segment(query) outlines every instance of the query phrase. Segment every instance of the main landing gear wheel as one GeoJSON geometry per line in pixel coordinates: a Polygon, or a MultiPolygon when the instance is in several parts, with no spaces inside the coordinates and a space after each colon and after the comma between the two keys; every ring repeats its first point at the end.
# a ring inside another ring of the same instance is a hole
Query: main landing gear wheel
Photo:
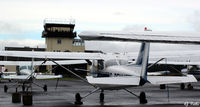
{"type": "Polygon", "coordinates": [[[193,86],[190,84],[188,84],[187,87],[190,91],[191,90],[193,89],[193,86]]]}
{"type": "Polygon", "coordinates": [[[185,84],[183,83],[181,83],[180,88],[182,90],[186,89],[185,88],[185,84]]]}
{"type": "Polygon", "coordinates": [[[102,91],[100,94],[100,102],[104,102],[104,93],[102,91]]]}
{"type": "Polygon", "coordinates": [[[166,87],[166,85],[164,84],[160,84],[160,89],[165,89],[166,87]]]}
{"type": "Polygon", "coordinates": [[[43,88],[44,92],[48,91],[47,90],[47,85],[45,84],[43,88]]]}
{"type": "Polygon", "coordinates": [[[147,102],[146,96],[145,92],[141,92],[139,97],[140,101],[140,104],[146,104],[147,102]]]}
{"type": "Polygon", "coordinates": [[[7,92],[8,88],[7,85],[4,85],[4,92],[7,92]]]}
{"type": "Polygon", "coordinates": [[[80,105],[84,103],[80,100],[82,99],[79,93],[76,93],[75,98],[75,103],[76,105],[80,105]]]}

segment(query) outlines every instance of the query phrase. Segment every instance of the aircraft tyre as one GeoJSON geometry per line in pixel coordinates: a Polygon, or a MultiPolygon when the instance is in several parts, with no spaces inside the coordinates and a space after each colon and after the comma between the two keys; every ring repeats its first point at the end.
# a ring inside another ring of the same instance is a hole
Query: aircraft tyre
{"type": "Polygon", "coordinates": [[[44,92],[47,92],[47,85],[45,84],[43,88],[44,92]]]}
{"type": "Polygon", "coordinates": [[[17,92],[16,93],[12,93],[12,103],[20,103],[21,101],[21,94],[17,92]]]}
{"type": "Polygon", "coordinates": [[[4,92],[7,92],[8,88],[7,85],[4,85],[4,92]]]}
{"type": "Polygon", "coordinates": [[[160,84],[160,89],[165,89],[166,87],[166,85],[164,84],[160,84]]]}
{"type": "Polygon", "coordinates": [[[82,105],[84,103],[80,100],[82,99],[79,93],[76,93],[75,98],[75,104],[78,105],[82,105]]]}
{"type": "Polygon", "coordinates": [[[102,91],[100,94],[100,102],[104,102],[104,93],[102,91]]]}
{"type": "Polygon", "coordinates": [[[180,86],[181,90],[184,90],[185,88],[185,84],[183,83],[182,82],[180,86]]]}
{"type": "Polygon", "coordinates": [[[188,84],[187,87],[190,91],[191,90],[193,89],[193,86],[190,84],[188,84]]]}
{"type": "Polygon", "coordinates": [[[146,96],[145,92],[141,92],[139,97],[140,101],[140,104],[146,104],[147,102],[146,96]]]}
{"type": "Polygon", "coordinates": [[[24,94],[23,97],[23,104],[26,105],[32,105],[32,101],[33,103],[32,98],[32,93],[28,93],[28,92],[24,94]]]}

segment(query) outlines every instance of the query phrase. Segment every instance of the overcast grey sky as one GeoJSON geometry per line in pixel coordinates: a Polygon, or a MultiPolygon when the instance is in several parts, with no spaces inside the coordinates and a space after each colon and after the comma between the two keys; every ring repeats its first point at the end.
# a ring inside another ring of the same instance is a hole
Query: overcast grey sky
{"type": "Polygon", "coordinates": [[[127,31],[139,31],[143,30],[145,26],[149,27],[154,31],[200,31],[200,1],[198,0],[1,0],[0,3],[0,38],[1,48],[5,46],[44,46],[44,39],[41,38],[41,34],[43,29],[43,20],[46,18],[58,18],[67,19],[74,18],[76,21],[76,31],[91,30],[109,30],[116,31],[120,30],[127,31]]]}

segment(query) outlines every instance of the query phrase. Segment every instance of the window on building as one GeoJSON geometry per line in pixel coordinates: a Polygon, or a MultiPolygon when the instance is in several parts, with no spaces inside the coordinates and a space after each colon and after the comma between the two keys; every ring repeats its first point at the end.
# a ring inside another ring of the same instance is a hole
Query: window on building
{"type": "Polygon", "coordinates": [[[62,43],[61,39],[58,39],[57,42],[57,44],[62,44],[62,43]]]}
{"type": "Polygon", "coordinates": [[[81,39],[77,40],[79,39],[74,39],[73,44],[73,46],[84,46],[84,43],[81,39]]]}

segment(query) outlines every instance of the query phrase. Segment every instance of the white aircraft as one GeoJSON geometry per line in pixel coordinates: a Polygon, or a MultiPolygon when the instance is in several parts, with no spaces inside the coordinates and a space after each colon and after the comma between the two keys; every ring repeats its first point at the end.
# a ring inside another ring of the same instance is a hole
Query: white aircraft
{"type": "MultiPolygon", "coordinates": [[[[121,59],[127,58],[127,56],[121,55],[114,55],[116,54],[111,55],[99,53],[80,53],[54,52],[20,52],[14,51],[16,52],[0,51],[0,55],[12,56],[31,57],[38,58],[61,59],[78,59],[101,60],[105,60],[105,64],[110,61],[111,61],[110,66],[106,66],[102,71],[103,72],[119,74],[121,75],[119,76],[112,75],[108,77],[99,77],[98,75],[94,76],[86,76],[87,80],[80,77],[82,80],[95,87],[96,89],[83,97],[82,98],[78,92],[76,95],[76,104],[82,104],[81,100],[91,94],[101,89],[100,100],[101,101],[105,100],[104,99],[103,89],[104,90],[123,89],[140,99],[140,103],[147,103],[145,92],[141,92],[140,96],[137,95],[126,89],[126,88],[131,87],[141,86],[148,82],[152,84],[166,84],[177,83],[198,82],[193,75],[177,76],[147,76],[147,68],[149,57],[149,52],[150,42],[181,43],[185,44],[189,43],[194,44],[200,44],[200,37],[195,37],[179,36],[167,34],[167,35],[151,33],[151,32],[130,33],[110,32],[112,33],[104,32],[83,32],[78,35],[82,38],[86,40],[97,40],[130,41],[137,41],[142,42],[141,48],[136,62],[135,64],[120,64],[121,59]],[[112,62],[111,60],[116,60],[112,62]]],[[[90,72],[93,72],[94,68],[93,66],[90,72]]],[[[74,73],[66,68],[65,69],[72,73],[74,73]]],[[[57,62],[52,60],[55,63],[59,65],[57,62]]],[[[64,68],[61,64],[60,66],[64,68]]]]}
{"type": "MultiPolygon", "coordinates": [[[[42,63],[42,65],[55,65],[55,64],[49,61],[32,61],[0,61],[0,65],[19,65],[19,69],[17,73],[16,71],[15,74],[11,73],[11,74],[8,72],[10,75],[8,75],[2,74],[1,77],[3,79],[15,80],[18,84],[17,85],[17,89],[19,86],[23,86],[22,87],[23,92],[25,89],[26,88],[31,88],[32,83],[33,84],[37,86],[41,86],[35,83],[34,80],[35,79],[57,79],[62,78],[62,75],[46,75],[39,73],[35,73],[35,71],[34,66],[38,65],[39,67],[42,63]]],[[[63,61],[58,61],[58,63],[67,65],[72,64],[84,64],[87,62],[83,60],[61,60],[63,61]]],[[[4,92],[7,92],[8,87],[6,84],[4,87],[4,92]]],[[[44,85],[43,87],[44,91],[47,91],[47,85],[44,85]]]]}
{"type": "MultiPolygon", "coordinates": [[[[198,53],[200,52],[199,50],[177,50],[175,51],[169,51],[155,52],[151,52],[150,57],[151,55],[149,63],[153,63],[158,60],[162,58],[165,59],[160,61],[156,64],[163,65],[167,65],[169,69],[170,68],[174,69],[174,70],[178,72],[174,73],[176,75],[183,75],[187,74],[194,75],[197,80],[200,80],[200,73],[198,69],[198,67],[200,64],[200,57],[198,53]],[[180,66],[185,66],[185,68],[181,70],[177,70],[177,69],[173,67],[173,65],[180,66]]],[[[190,89],[194,88],[193,87],[190,83],[186,86],[190,89]]],[[[185,84],[181,84],[180,87],[182,89],[186,88],[185,87],[185,84]]]]}

